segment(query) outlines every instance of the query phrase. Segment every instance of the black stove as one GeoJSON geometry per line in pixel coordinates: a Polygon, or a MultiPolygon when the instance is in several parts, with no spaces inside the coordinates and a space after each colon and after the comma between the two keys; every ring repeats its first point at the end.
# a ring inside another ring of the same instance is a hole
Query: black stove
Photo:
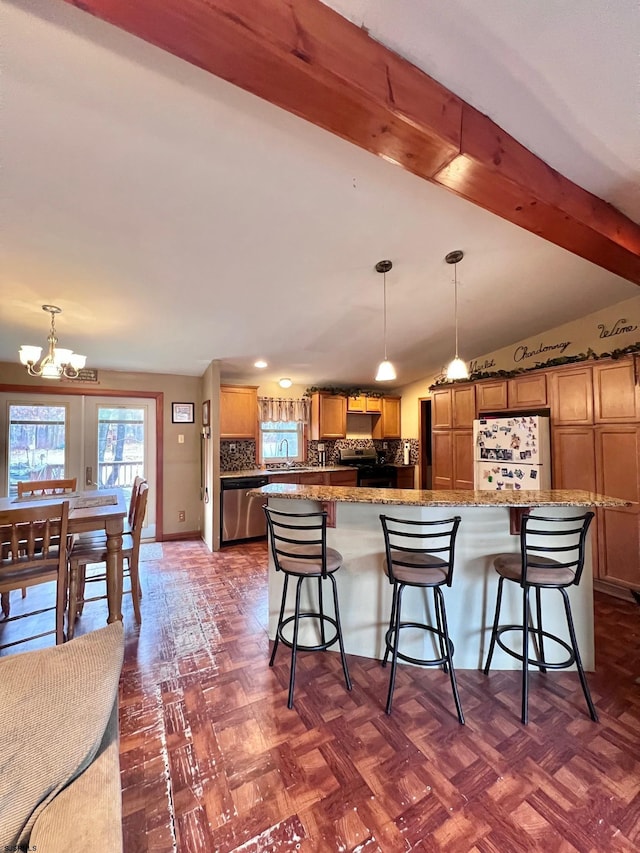
{"type": "Polygon", "coordinates": [[[396,484],[396,470],[394,466],[386,464],[383,454],[379,454],[374,448],[343,449],[339,448],[339,464],[357,468],[357,485],[370,488],[394,488],[396,484]]]}

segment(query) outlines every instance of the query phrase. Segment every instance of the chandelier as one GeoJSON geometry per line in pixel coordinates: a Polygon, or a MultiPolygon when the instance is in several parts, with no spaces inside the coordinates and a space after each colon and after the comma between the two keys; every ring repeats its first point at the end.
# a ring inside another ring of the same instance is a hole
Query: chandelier
{"type": "Polygon", "coordinates": [[[48,353],[39,361],[42,351],[42,347],[24,345],[20,347],[19,354],[20,361],[26,368],[29,375],[50,379],[65,378],[77,378],[81,369],[85,366],[86,356],[75,353],[71,350],[57,347],[57,339],[55,329],[55,315],[60,314],[62,309],[53,305],[43,305],[42,309],[51,314],[51,325],[48,339],[48,353]]]}

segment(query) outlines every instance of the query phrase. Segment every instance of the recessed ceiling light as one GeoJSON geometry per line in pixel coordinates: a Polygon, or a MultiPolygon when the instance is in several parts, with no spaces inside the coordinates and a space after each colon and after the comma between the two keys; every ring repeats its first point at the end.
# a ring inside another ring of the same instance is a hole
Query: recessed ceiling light
{"type": "Polygon", "coordinates": [[[268,365],[266,361],[262,360],[259,360],[254,363],[254,367],[262,369],[267,367],[268,365]]]}
{"type": "Polygon", "coordinates": [[[293,384],[291,379],[289,378],[281,378],[278,383],[280,387],[285,388],[290,388],[293,384]]]}

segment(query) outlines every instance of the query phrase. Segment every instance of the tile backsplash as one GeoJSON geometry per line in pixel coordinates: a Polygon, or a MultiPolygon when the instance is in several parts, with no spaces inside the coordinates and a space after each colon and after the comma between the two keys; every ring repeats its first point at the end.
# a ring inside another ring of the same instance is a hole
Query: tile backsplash
{"type": "MultiPolygon", "coordinates": [[[[390,464],[403,464],[403,447],[406,440],[410,445],[410,464],[418,464],[418,439],[384,440],[361,439],[344,439],[333,441],[324,441],[326,456],[326,465],[331,466],[338,464],[339,458],[338,450],[341,448],[350,449],[373,447],[378,451],[384,451],[383,444],[387,443],[386,454],[386,461],[390,464]]],[[[221,471],[247,470],[256,467],[256,442],[249,440],[245,441],[237,440],[232,441],[222,440],[220,444],[220,461],[221,471]]],[[[308,441],[308,458],[305,464],[312,465],[317,465],[319,461],[317,445],[318,441],[308,441]]],[[[276,464],[268,467],[278,467],[276,464]]]]}

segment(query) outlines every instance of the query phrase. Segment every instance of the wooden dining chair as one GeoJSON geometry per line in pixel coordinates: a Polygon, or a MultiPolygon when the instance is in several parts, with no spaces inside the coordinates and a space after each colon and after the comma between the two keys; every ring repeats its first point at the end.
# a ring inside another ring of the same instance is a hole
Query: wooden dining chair
{"type": "Polygon", "coordinates": [[[17,490],[18,498],[33,497],[52,495],[61,495],[75,492],[77,488],[77,477],[72,478],[56,479],[25,481],[18,481],[17,486],[17,490]]]}
{"type": "MultiPolygon", "coordinates": [[[[106,571],[87,575],[87,566],[106,563],[107,553],[106,535],[87,541],[80,539],[74,544],[69,556],[69,638],[73,637],[76,618],[81,615],[85,602],[105,599],[107,593],[89,598],[85,597],[86,583],[101,582],[106,583],[106,571]]],[[[126,592],[131,593],[136,623],[141,624],[140,600],[139,557],[141,534],[147,505],[149,486],[144,481],[139,488],[134,507],[132,532],[123,534],[123,561],[127,566],[125,573],[130,579],[130,589],[126,592]]]]}
{"type": "MultiPolygon", "coordinates": [[[[77,487],[77,478],[71,478],[27,481],[17,481],[17,498],[40,497],[69,494],[75,492],[77,487]]],[[[5,618],[10,616],[10,594],[7,592],[0,595],[0,607],[5,618]]],[[[26,588],[22,588],[22,598],[26,598],[26,588]]]]}
{"type": "Polygon", "coordinates": [[[68,576],[67,571],[67,542],[69,502],[64,501],[37,507],[21,507],[0,511],[0,528],[2,532],[2,551],[0,555],[0,592],[3,596],[11,591],[53,581],[56,585],[56,607],[49,607],[3,619],[3,624],[56,609],[55,631],[47,631],[5,644],[0,644],[0,648],[5,648],[55,633],[57,645],[64,642],[64,618],[67,605],[68,576]]]}

